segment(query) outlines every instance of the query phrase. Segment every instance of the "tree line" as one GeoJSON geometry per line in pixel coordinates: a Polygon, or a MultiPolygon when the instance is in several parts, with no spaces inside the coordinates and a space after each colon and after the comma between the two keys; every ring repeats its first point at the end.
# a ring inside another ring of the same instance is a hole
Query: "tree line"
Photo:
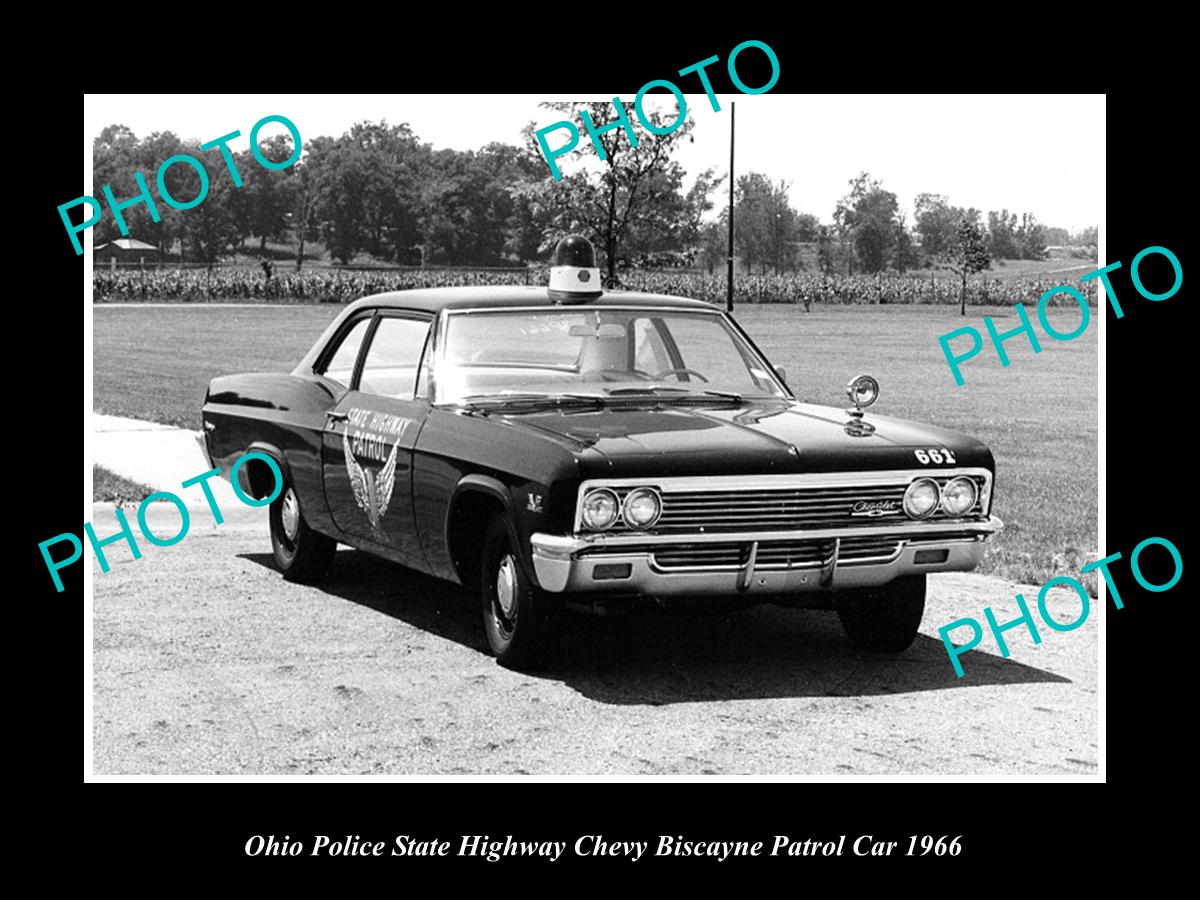
{"type": "MultiPolygon", "coordinates": [[[[124,211],[131,235],[188,261],[212,263],[234,252],[266,252],[268,242],[292,242],[299,269],[308,243],[321,242],[333,260],[348,264],[361,255],[401,265],[500,266],[545,262],[556,241],[568,233],[583,233],[595,243],[610,284],[631,268],[708,267],[710,273],[725,263],[728,207],[710,220],[725,178],[709,168],[689,181],[673,154],[691,135],[692,121],[669,134],[642,133],[634,149],[622,129],[602,130],[619,118],[612,103],[543,103],[571,117],[585,106],[601,134],[602,159],[553,181],[527,125],[521,145],[491,143],[477,150],[434,149],[404,124],[360,122],[339,137],[306,137],[300,162],[277,172],[252,163],[249,151],[234,156],[245,183],[236,188],[222,166],[212,169],[209,200],[189,211],[161,208],[161,221],[153,222],[143,204],[124,211]]],[[[979,271],[994,259],[1043,258],[1047,244],[1095,244],[1095,231],[1076,235],[1042,226],[1030,213],[988,212],[956,207],[943,195],[919,194],[910,227],[894,194],[866,172],[854,177],[827,224],[793,206],[789,183],[749,171],[735,183],[735,251],[746,271],[785,273],[808,269],[814,247],[816,265],[823,273],[867,274],[932,266],[979,271]]],[[[93,141],[94,195],[107,183],[119,200],[137,194],[133,171],[152,172],[177,152],[205,158],[197,143],[163,131],[139,138],[126,126],[110,125],[93,141]]],[[[199,179],[191,167],[175,166],[167,174],[170,194],[185,199],[199,192],[199,179]]],[[[261,142],[262,153],[276,163],[292,156],[291,137],[282,134],[261,142]]],[[[96,225],[96,244],[123,236],[113,218],[96,225]]],[[[651,110],[650,122],[661,129],[664,120],[651,110]]]]}

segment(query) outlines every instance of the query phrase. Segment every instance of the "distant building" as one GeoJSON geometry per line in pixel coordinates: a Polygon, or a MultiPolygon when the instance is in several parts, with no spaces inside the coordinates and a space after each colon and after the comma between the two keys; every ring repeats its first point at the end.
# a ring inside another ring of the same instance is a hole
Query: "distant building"
{"type": "Polygon", "coordinates": [[[125,263],[157,263],[160,259],[160,252],[158,248],[144,242],[131,238],[120,238],[108,243],[102,244],[94,248],[93,256],[95,263],[114,261],[125,263]]]}

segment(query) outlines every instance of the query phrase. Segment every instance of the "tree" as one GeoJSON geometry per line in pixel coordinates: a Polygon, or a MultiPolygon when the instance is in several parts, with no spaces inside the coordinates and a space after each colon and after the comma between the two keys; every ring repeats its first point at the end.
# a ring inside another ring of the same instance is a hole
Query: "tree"
{"type": "Polygon", "coordinates": [[[917,266],[919,262],[919,257],[910,232],[906,226],[904,217],[902,213],[898,217],[898,227],[896,231],[896,240],[892,255],[891,266],[895,271],[902,273],[917,266]]]}
{"type": "Polygon", "coordinates": [[[1043,232],[1044,238],[1047,244],[1067,247],[1071,242],[1070,234],[1067,228],[1043,226],[1043,232]]]}
{"type": "Polygon", "coordinates": [[[546,166],[533,134],[536,124],[530,121],[522,130],[522,140],[514,151],[514,178],[506,187],[512,206],[505,228],[506,235],[504,250],[508,257],[527,262],[537,260],[541,257],[547,233],[552,229],[551,215],[543,197],[545,185],[546,166]]]}
{"type": "Polygon", "coordinates": [[[626,265],[635,260],[656,260],[664,257],[677,258],[679,251],[691,250],[684,233],[691,217],[684,184],[685,173],[678,164],[670,164],[661,171],[649,174],[645,182],[649,199],[643,214],[632,216],[618,251],[618,264],[626,265]]]}
{"type": "MultiPolygon", "coordinates": [[[[139,161],[139,142],[136,136],[126,125],[108,125],[93,142],[93,184],[91,195],[106,203],[102,190],[104,185],[109,185],[118,200],[126,199],[136,193],[132,174],[139,161]]],[[[94,238],[96,247],[122,236],[113,215],[106,213],[95,227],[94,238]]],[[[126,210],[123,214],[127,223],[140,225],[150,217],[141,205],[126,210]]]]}
{"type": "MultiPolygon", "coordinates": [[[[221,257],[227,254],[240,239],[239,230],[233,214],[233,200],[241,189],[234,187],[231,176],[222,166],[221,172],[211,171],[208,176],[208,193],[199,205],[184,211],[177,211],[179,236],[191,257],[208,264],[210,268],[221,257]]],[[[171,166],[163,179],[171,196],[184,201],[197,197],[200,189],[200,177],[193,167],[185,164],[171,166]]],[[[197,142],[179,145],[177,151],[203,160],[204,156],[197,142]]]]}
{"type": "Polygon", "coordinates": [[[1044,259],[1046,255],[1046,243],[1043,227],[1031,213],[1024,213],[1021,219],[1021,223],[1016,232],[1016,240],[1020,258],[1025,259],[1044,259]]]}
{"type": "Polygon", "coordinates": [[[527,153],[512,145],[492,143],[477,151],[440,150],[430,153],[420,187],[420,215],[419,224],[424,261],[462,265],[496,265],[506,262],[513,248],[523,250],[523,240],[510,241],[514,224],[519,232],[525,228],[526,211],[512,189],[512,185],[531,181],[540,174],[527,153]]]}
{"type": "Polygon", "coordinates": [[[722,209],[717,221],[706,223],[701,230],[700,241],[700,247],[703,259],[710,275],[714,273],[717,268],[725,264],[728,251],[728,207],[722,209]]]}
{"type": "MultiPolygon", "coordinates": [[[[168,251],[180,231],[182,213],[166,204],[158,195],[156,175],[162,162],[176,153],[188,152],[202,160],[204,156],[196,147],[186,151],[178,136],[171,132],[156,132],[140,140],[126,126],[114,125],[105,128],[93,143],[93,196],[104,199],[103,186],[109,186],[118,202],[130,199],[141,192],[135,178],[135,172],[141,173],[160,221],[153,221],[149,207],[143,202],[123,209],[121,215],[128,233],[122,233],[114,215],[105,214],[96,227],[95,240],[98,244],[129,236],[153,244],[163,251],[168,251]]],[[[182,200],[195,196],[198,186],[197,177],[187,164],[173,165],[165,177],[172,195],[182,200]],[[190,192],[175,193],[172,188],[184,170],[191,172],[190,192]]]]}
{"type": "MultiPolygon", "coordinates": [[[[125,213],[130,222],[131,234],[164,250],[172,246],[176,238],[183,242],[186,219],[195,210],[177,211],[158,196],[157,173],[163,162],[175,154],[187,154],[206,164],[206,154],[200,151],[196,141],[186,145],[174,132],[153,132],[139,142],[132,167],[143,173],[160,216],[160,222],[153,222],[145,205],[140,203],[125,213]]],[[[164,177],[171,195],[182,202],[198,195],[199,177],[190,165],[183,163],[171,167],[164,177]]],[[[210,186],[221,178],[206,165],[209,175],[210,186]]],[[[124,176],[129,180],[129,197],[135,193],[131,171],[124,176]]],[[[223,173],[225,182],[229,183],[228,173],[223,173]]]]}
{"type": "Polygon", "coordinates": [[[975,215],[963,214],[958,223],[955,240],[944,256],[944,266],[961,277],[960,314],[965,316],[966,285],[968,276],[990,268],[991,258],[984,234],[977,221],[978,214],[976,210],[971,210],[975,215]]]}
{"type": "Polygon", "coordinates": [[[834,231],[829,226],[820,225],[817,236],[817,254],[818,264],[822,272],[826,275],[833,275],[834,267],[833,251],[834,231]]]}
{"type": "Polygon", "coordinates": [[[796,239],[801,242],[810,243],[817,240],[822,227],[816,215],[808,213],[797,213],[795,219],[795,229],[796,239]]]}
{"type": "Polygon", "coordinates": [[[315,218],[331,255],[346,264],[358,253],[364,251],[386,258],[410,262],[419,252],[420,181],[427,168],[428,145],[421,145],[407,124],[393,125],[365,122],[353,125],[348,133],[326,143],[312,143],[307,160],[312,167],[315,218]]]}
{"type": "MultiPolygon", "coordinates": [[[[838,203],[833,213],[834,231],[838,240],[842,258],[846,261],[847,275],[853,275],[853,244],[854,226],[853,197],[855,182],[851,181],[851,192],[838,203]]],[[[860,179],[867,178],[866,173],[862,173],[860,179]]]]}
{"type": "Polygon", "coordinates": [[[870,177],[869,173],[864,172],[849,182],[851,188],[835,208],[834,221],[844,245],[848,241],[852,244],[855,255],[866,272],[880,272],[893,258],[893,251],[904,227],[899,218],[899,207],[896,195],[883,189],[881,182],[870,177]]]}
{"type": "MultiPolygon", "coordinates": [[[[633,148],[624,128],[619,127],[600,134],[598,140],[603,151],[599,169],[588,167],[555,181],[547,173],[541,182],[526,186],[522,194],[545,223],[542,247],[543,252],[568,233],[582,232],[592,239],[603,256],[610,286],[616,283],[618,260],[632,236],[645,247],[670,236],[671,229],[678,229],[680,213],[688,205],[681,191],[684,170],[671,157],[681,141],[692,132],[692,118],[670,134],[651,134],[644,130],[637,134],[638,146],[633,148]]],[[[541,104],[575,119],[581,110],[587,110],[598,131],[618,121],[618,111],[612,102],[571,103],[557,102],[541,104]]],[[[653,126],[663,129],[672,123],[655,109],[646,114],[653,126]]],[[[624,113],[631,122],[636,120],[632,102],[624,102],[624,113]]]]}
{"type": "Polygon", "coordinates": [[[735,247],[745,266],[747,272],[751,272],[755,263],[759,263],[761,271],[765,272],[767,260],[773,257],[773,243],[776,213],[771,182],[765,175],[757,172],[750,172],[739,177],[735,189],[735,247]]]}
{"type": "Polygon", "coordinates": [[[931,258],[935,258],[945,253],[955,240],[957,227],[962,211],[950,205],[948,198],[941,194],[922,193],[916,197],[914,208],[915,231],[920,237],[921,251],[931,258]]]}
{"type": "MultiPolygon", "coordinates": [[[[257,235],[260,241],[259,252],[265,252],[267,240],[280,240],[286,237],[289,226],[289,214],[295,203],[294,195],[299,186],[297,182],[297,170],[295,165],[279,170],[271,170],[261,165],[249,152],[237,160],[244,181],[239,204],[246,211],[239,226],[250,229],[245,233],[257,235]]],[[[260,150],[265,158],[276,164],[281,164],[292,156],[293,144],[289,134],[275,136],[260,143],[260,150]]]]}
{"type": "Polygon", "coordinates": [[[681,230],[680,239],[683,246],[690,249],[695,248],[705,242],[704,232],[707,226],[702,217],[714,208],[715,203],[712,197],[724,181],[725,175],[717,176],[713,169],[709,168],[700,173],[685,197],[684,213],[685,217],[681,230]]]}
{"type": "Polygon", "coordinates": [[[1018,237],[1018,222],[1016,214],[1009,213],[1006,208],[997,213],[991,210],[988,214],[988,234],[990,254],[993,258],[1002,259],[1021,259],[1021,252],[1018,237]]]}
{"type": "Polygon", "coordinates": [[[738,178],[735,194],[735,241],[749,272],[755,260],[760,263],[760,271],[765,273],[767,265],[771,265],[777,274],[801,265],[797,245],[802,241],[812,239],[817,223],[814,216],[803,216],[792,207],[788,195],[791,184],[781,181],[774,185],[765,174],[750,172],[738,178]]]}
{"type": "Polygon", "coordinates": [[[288,215],[298,243],[296,257],[296,270],[301,271],[306,240],[313,239],[318,235],[315,223],[315,212],[317,192],[314,168],[311,162],[314,152],[318,158],[332,141],[326,137],[318,137],[305,142],[308,148],[307,155],[294,166],[295,171],[292,195],[292,207],[288,215]]]}

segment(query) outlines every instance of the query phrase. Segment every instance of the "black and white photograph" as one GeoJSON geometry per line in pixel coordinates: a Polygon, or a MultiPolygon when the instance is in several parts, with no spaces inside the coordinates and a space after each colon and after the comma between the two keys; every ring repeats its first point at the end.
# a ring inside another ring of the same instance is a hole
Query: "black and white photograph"
{"type": "Polygon", "coordinates": [[[87,778],[328,778],[955,780],[959,778],[1103,782],[1101,614],[1115,615],[1106,557],[1149,591],[1168,591],[1180,549],[1148,527],[1142,546],[1104,546],[1102,429],[1104,329],[1134,329],[1112,304],[1178,303],[1179,248],[1153,246],[1107,271],[1103,94],[799,94],[774,91],[775,53],[753,40],[702,84],[684,58],[646,91],[605,95],[527,94],[85,94],[85,180],[78,198],[62,197],[60,241],[83,260],[91,416],[85,427],[89,521],[38,536],[48,590],[79,569],[87,589],[87,778]],[[1091,122],[1101,137],[1093,149],[1044,140],[1066,121],[1091,122]]]}

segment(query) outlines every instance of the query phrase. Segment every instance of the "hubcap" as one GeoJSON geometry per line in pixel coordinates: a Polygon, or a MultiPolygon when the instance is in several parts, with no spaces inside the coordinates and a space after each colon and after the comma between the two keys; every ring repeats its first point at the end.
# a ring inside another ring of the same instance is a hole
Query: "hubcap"
{"type": "Polygon", "coordinates": [[[298,534],[299,529],[300,515],[298,501],[293,490],[290,486],[286,489],[283,499],[281,510],[281,521],[285,535],[290,542],[294,542],[298,534]]]}
{"type": "Polygon", "coordinates": [[[498,569],[496,581],[496,604],[499,623],[506,631],[511,630],[516,611],[517,599],[515,561],[511,554],[507,554],[501,561],[498,569]]]}

